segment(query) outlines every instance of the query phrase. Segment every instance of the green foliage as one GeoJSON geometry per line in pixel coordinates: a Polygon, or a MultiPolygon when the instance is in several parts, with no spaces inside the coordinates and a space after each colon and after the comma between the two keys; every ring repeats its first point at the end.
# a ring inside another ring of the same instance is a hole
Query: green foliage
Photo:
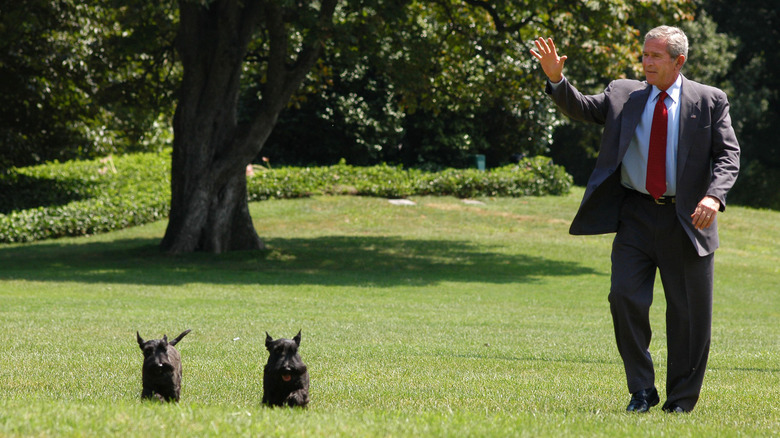
{"type": "Polygon", "coordinates": [[[422,194],[449,195],[464,198],[479,196],[507,196],[511,197],[530,196],[540,196],[548,194],[557,195],[568,193],[572,182],[571,176],[560,166],[553,165],[549,159],[544,157],[536,157],[531,159],[524,159],[519,164],[495,168],[485,172],[474,169],[448,169],[440,172],[427,174],[425,180],[422,194]]]}
{"type": "Polygon", "coordinates": [[[780,177],[780,169],[772,167],[756,159],[747,158],[742,160],[739,179],[733,190],[729,194],[729,202],[737,204],[755,206],[780,210],[780,177]]]}
{"type": "Polygon", "coordinates": [[[94,234],[146,223],[167,217],[170,201],[170,160],[166,155],[146,153],[99,160],[44,164],[32,167],[11,169],[9,174],[0,178],[0,185],[3,189],[0,201],[0,225],[0,242],[26,242],[59,237],[94,234]]]}
{"type": "MultiPolygon", "coordinates": [[[[48,164],[24,168],[14,168],[0,179],[0,242],[27,242],[58,237],[94,234],[146,223],[166,218],[170,207],[170,154],[143,153],[98,160],[48,164]]],[[[397,198],[415,195],[448,195],[462,197],[485,196],[526,196],[559,195],[567,193],[571,185],[571,178],[562,167],[554,165],[546,157],[523,160],[520,164],[484,171],[473,169],[458,170],[450,169],[437,173],[386,165],[363,167],[347,165],[344,160],[333,166],[300,168],[288,167],[269,169],[259,167],[247,182],[249,201],[306,197],[317,194],[345,194],[397,198]]]]}
{"type": "MultiPolygon", "coordinates": [[[[382,162],[434,169],[463,166],[473,154],[485,154],[489,168],[516,162],[516,156],[547,154],[556,121],[548,98],[544,93],[544,79],[535,60],[528,54],[532,40],[541,35],[555,37],[570,56],[566,68],[586,89],[598,83],[599,76],[615,77],[637,72],[641,44],[638,24],[651,20],[678,20],[691,14],[693,2],[664,1],[654,2],[622,1],[605,2],[504,0],[487,2],[456,0],[429,2],[345,2],[335,18],[333,38],[328,41],[324,57],[288,110],[282,114],[262,153],[277,162],[292,165],[331,164],[346,156],[352,164],[368,165],[382,162]]],[[[246,76],[250,86],[263,80],[259,70],[246,76]]]]}
{"type": "Polygon", "coordinates": [[[250,200],[259,200],[273,198],[291,198],[319,194],[352,194],[370,196],[396,198],[419,195],[454,196],[464,198],[480,196],[508,196],[512,197],[529,196],[558,195],[568,193],[572,183],[571,176],[560,166],[556,166],[546,156],[523,160],[518,164],[482,171],[475,169],[447,169],[437,172],[428,172],[417,169],[384,164],[370,167],[362,167],[347,165],[344,160],[334,166],[299,168],[294,167],[261,171],[247,181],[250,200]]]}
{"type": "Polygon", "coordinates": [[[717,25],[705,11],[699,13],[694,21],[687,22],[681,25],[689,40],[690,47],[688,57],[683,69],[683,74],[690,79],[702,83],[718,87],[726,91],[728,95],[733,95],[732,86],[725,80],[729,69],[736,56],[736,49],[739,42],[725,34],[717,32],[717,25]]]}
{"type": "Polygon", "coordinates": [[[103,156],[112,153],[155,149],[170,139],[169,120],[173,110],[173,94],[179,74],[171,56],[176,21],[171,2],[126,1],[100,0],[85,2],[70,0],[23,0],[3,3],[0,19],[0,99],[7,104],[0,107],[0,167],[31,165],[48,161],[103,156]]]}

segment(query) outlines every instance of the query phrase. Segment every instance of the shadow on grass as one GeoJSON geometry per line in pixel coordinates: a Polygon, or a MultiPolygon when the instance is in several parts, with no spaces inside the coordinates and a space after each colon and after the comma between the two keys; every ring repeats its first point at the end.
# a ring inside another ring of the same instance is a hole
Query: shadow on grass
{"type": "Polygon", "coordinates": [[[312,238],[266,239],[269,249],[264,251],[233,252],[219,255],[197,253],[175,256],[163,255],[158,249],[159,239],[131,239],[107,242],[67,243],[50,242],[39,244],[0,248],[0,280],[101,282],[127,284],[172,285],[191,283],[240,284],[278,284],[282,285],[325,284],[359,286],[428,285],[445,281],[497,283],[534,282],[548,276],[605,275],[572,262],[549,259],[533,255],[503,253],[503,247],[492,247],[467,241],[437,240],[414,240],[391,237],[324,236],[312,238]]]}

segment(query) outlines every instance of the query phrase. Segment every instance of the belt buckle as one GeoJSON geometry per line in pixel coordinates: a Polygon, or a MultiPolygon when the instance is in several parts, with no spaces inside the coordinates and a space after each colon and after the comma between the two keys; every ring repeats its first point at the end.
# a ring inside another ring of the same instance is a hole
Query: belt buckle
{"type": "Polygon", "coordinates": [[[662,197],[661,197],[657,199],[655,198],[653,198],[653,201],[658,205],[665,205],[666,203],[664,198],[662,197]]]}

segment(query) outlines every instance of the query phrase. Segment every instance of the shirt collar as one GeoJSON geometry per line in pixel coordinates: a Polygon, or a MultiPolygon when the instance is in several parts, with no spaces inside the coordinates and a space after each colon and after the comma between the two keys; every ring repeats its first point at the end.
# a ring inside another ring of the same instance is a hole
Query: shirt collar
{"type": "MultiPolygon", "coordinates": [[[[675,81],[666,91],[668,95],[672,98],[675,103],[679,102],[680,93],[682,81],[682,75],[678,75],[675,81]]],[[[655,101],[660,93],[661,91],[657,86],[653,85],[652,90],[650,96],[650,101],[655,101]]]]}

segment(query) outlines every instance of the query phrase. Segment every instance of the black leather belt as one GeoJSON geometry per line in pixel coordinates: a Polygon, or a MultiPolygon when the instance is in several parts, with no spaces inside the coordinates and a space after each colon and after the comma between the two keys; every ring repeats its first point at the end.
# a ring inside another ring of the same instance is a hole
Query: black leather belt
{"type": "Polygon", "coordinates": [[[635,194],[645,199],[652,201],[658,205],[667,205],[676,203],[676,197],[672,196],[663,196],[657,199],[653,198],[651,195],[640,192],[634,190],[630,190],[635,194]]]}

